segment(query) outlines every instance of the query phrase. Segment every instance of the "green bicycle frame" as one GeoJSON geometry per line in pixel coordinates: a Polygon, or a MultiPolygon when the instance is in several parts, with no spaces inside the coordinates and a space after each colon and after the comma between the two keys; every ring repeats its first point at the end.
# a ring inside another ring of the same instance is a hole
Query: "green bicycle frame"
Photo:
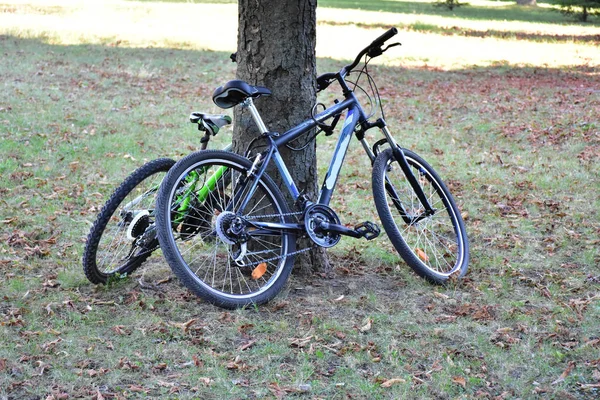
{"type": "Polygon", "coordinates": [[[200,173],[196,171],[191,171],[187,178],[189,186],[177,201],[180,202],[179,208],[175,211],[177,216],[173,219],[173,224],[176,225],[180,224],[183,220],[188,210],[192,200],[192,195],[194,193],[199,202],[203,202],[207,199],[210,193],[215,190],[219,179],[224,175],[228,167],[222,166],[215,171],[202,186],[199,190],[195,191],[200,178],[200,173]]]}

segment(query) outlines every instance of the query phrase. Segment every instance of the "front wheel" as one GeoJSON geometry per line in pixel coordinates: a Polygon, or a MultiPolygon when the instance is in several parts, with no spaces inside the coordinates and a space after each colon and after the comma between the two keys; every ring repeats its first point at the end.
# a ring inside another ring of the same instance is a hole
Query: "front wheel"
{"type": "Polygon", "coordinates": [[[226,308],[235,308],[267,302],[281,290],[291,271],[294,262],[295,234],[289,231],[257,228],[256,223],[282,224],[290,221],[289,210],[279,189],[271,179],[264,174],[256,184],[256,190],[252,191],[254,176],[248,172],[253,165],[249,160],[233,153],[212,150],[193,153],[178,162],[171,170],[161,185],[157,201],[157,220],[158,236],[163,254],[177,277],[194,293],[215,305],[226,308]]]}
{"type": "Polygon", "coordinates": [[[379,154],[374,162],[372,181],[375,203],[381,221],[390,240],[403,259],[417,274],[433,283],[444,283],[451,277],[460,278],[467,272],[469,256],[469,245],[462,217],[447,187],[432,167],[416,154],[408,150],[402,150],[413,174],[417,180],[435,213],[426,217],[425,210],[394,156],[392,149],[387,149],[379,154]]]}
{"type": "Polygon", "coordinates": [[[107,283],[110,277],[121,276],[132,272],[144,262],[158,246],[154,224],[155,212],[155,199],[161,182],[171,167],[175,164],[174,160],[166,158],[160,158],[147,163],[135,171],[123,181],[103,207],[89,233],[82,260],[83,268],[87,278],[94,284],[107,283]]]}

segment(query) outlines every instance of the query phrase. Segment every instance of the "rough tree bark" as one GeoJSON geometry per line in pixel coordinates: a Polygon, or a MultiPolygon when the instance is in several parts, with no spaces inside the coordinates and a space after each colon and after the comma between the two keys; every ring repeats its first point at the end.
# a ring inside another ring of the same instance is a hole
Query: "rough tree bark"
{"type": "MultiPolygon", "coordinates": [[[[283,132],[308,118],[316,99],[316,0],[238,0],[239,18],[237,60],[237,78],[254,85],[264,86],[272,90],[272,96],[259,98],[255,103],[268,130],[276,132],[283,132]]],[[[300,191],[304,191],[310,199],[315,200],[317,196],[316,148],[313,142],[304,151],[292,152],[285,148],[280,150],[285,161],[300,191]]],[[[248,144],[258,133],[247,110],[237,107],[234,113],[234,122],[233,151],[242,154],[248,144]]],[[[305,273],[317,270],[328,272],[330,268],[324,251],[320,249],[297,255],[295,266],[305,273]]],[[[301,240],[297,247],[301,249],[311,245],[310,240],[301,240]]],[[[278,173],[271,173],[272,178],[279,178],[278,173]]],[[[287,190],[283,189],[284,195],[288,196],[287,190]]]]}

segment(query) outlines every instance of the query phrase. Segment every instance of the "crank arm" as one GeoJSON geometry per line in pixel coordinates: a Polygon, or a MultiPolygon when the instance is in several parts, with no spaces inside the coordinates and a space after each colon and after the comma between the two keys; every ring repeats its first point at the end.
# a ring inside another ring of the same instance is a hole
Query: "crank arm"
{"type": "Polygon", "coordinates": [[[343,235],[348,236],[355,238],[361,238],[363,235],[356,231],[348,228],[342,225],[332,224],[323,221],[318,225],[318,230],[324,232],[330,232],[343,235]]]}

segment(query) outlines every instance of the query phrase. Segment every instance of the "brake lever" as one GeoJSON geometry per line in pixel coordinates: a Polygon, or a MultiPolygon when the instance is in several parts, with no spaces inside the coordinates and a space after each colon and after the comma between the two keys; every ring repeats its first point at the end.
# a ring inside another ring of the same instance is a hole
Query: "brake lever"
{"type": "Polygon", "coordinates": [[[393,47],[400,46],[401,46],[401,43],[397,42],[398,43],[394,43],[389,45],[384,49],[383,48],[382,53],[387,51],[389,49],[393,47]]]}

